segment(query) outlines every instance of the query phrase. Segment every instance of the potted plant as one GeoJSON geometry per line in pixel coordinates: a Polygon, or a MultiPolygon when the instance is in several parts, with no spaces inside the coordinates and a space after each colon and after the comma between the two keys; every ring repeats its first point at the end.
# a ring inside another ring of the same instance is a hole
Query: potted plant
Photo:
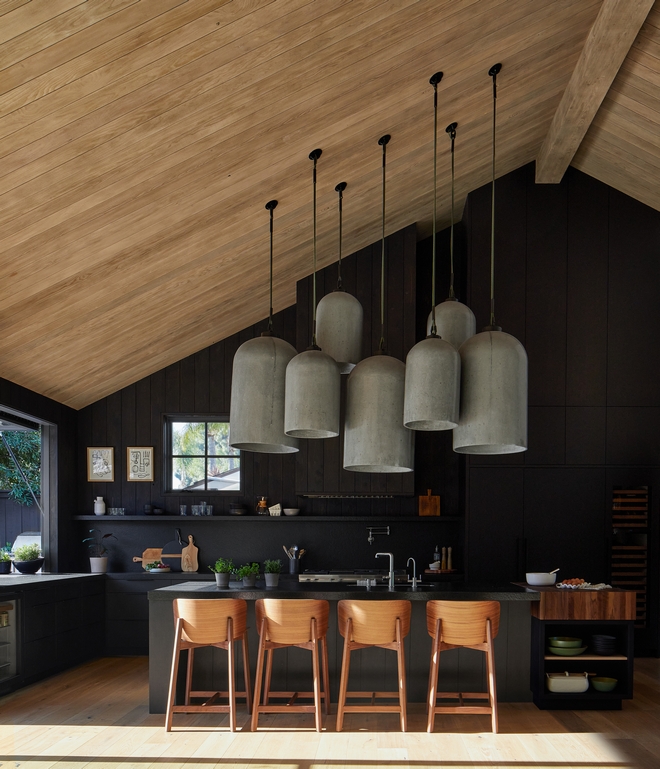
{"type": "Polygon", "coordinates": [[[266,587],[277,587],[282,564],[280,559],[266,559],[264,562],[264,572],[266,587]]]}
{"type": "Polygon", "coordinates": [[[17,547],[14,553],[14,565],[17,571],[23,574],[34,574],[43,566],[44,559],[41,555],[41,549],[39,544],[29,544],[17,547]]]}
{"type": "Polygon", "coordinates": [[[105,545],[105,540],[110,538],[117,539],[113,534],[109,533],[102,535],[98,529],[93,529],[88,531],[92,535],[82,541],[88,545],[90,557],[90,569],[91,573],[106,573],[108,560],[107,555],[108,551],[105,545]]]}
{"type": "Polygon", "coordinates": [[[11,543],[7,543],[4,547],[0,548],[0,574],[9,574],[11,571],[11,543]]]}
{"type": "Polygon", "coordinates": [[[255,563],[250,564],[246,564],[237,569],[236,573],[240,580],[242,579],[244,587],[254,587],[255,585],[256,579],[260,571],[259,564],[255,563]]]}
{"type": "Polygon", "coordinates": [[[234,568],[233,561],[231,558],[227,559],[221,557],[216,560],[215,564],[209,567],[210,570],[215,573],[216,585],[222,588],[228,588],[230,576],[234,568]]]}

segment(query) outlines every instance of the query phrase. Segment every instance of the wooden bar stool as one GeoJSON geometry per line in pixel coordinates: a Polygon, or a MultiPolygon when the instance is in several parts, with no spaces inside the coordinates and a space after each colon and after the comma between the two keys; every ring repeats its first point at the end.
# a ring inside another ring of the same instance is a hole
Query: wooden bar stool
{"type": "Polygon", "coordinates": [[[236,731],[236,698],[246,699],[248,713],[251,713],[251,694],[247,631],[246,623],[247,605],[244,599],[174,599],[173,605],[175,624],[175,637],[167,707],[166,730],[171,732],[173,713],[229,713],[231,731],[236,731]],[[228,650],[228,692],[192,690],[192,678],[195,649],[210,646],[228,650]],[[183,649],[188,650],[185,692],[185,701],[183,705],[175,705],[176,689],[180,654],[183,649]],[[235,664],[234,641],[242,641],[245,690],[237,693],[235,683],[235,664]],[[203,704],[193,705],[190,699],[207,698],[203,704]],[[222,697],[229,697],[228,705],[215,704],[222,697]]]}
{"type": "Polygon", "coordinates": [[[399,712],[401,731],[406,732],[407,726],[405,660],[403,639],[408,635],[410,628],[411,605],[409,600],[341,600],[338,605],[339,629],[344,641],[336,730],[341,732],[345,713],[390,712],[399,712]],[[351,651],[375,646],[396,651],[398,666],[398,692],[381,692],[347,691],[348,686],[351,651]],[[347,697],[371,699],[371,704],[346,706],[347,697]],[[399,698],[399,705],[377,705],[376,698],[399,698]]]}
{"type": "Polygon", "coordinates": [[[327,636],[329,609],[328,601],[308,599],[258,599],[255,603],[257,626],[260,638],[251,725],[252,731],[257,730],[259,713],[271,713],[300,712],[314,713],[316,730],[320,733],[322,726],[321,703],[323,698],[325,715],[329,709],[329,686],[327,636]],[[293,646],[312,651],[313,692],[274,691],[270,689],[274,650],[293,646]],[[266,652],[267,654],[263,700],[259,705],[266,652]],[[288,704],[270,704],[270,698],[288,698],[288,704]],[[307,699],[313,697],[314,705],[295,704],[297,699],[307,699]],[[323,684],[321,692],[321,667],[323,684]],[[319,646],[323,652],[319,656],[319,646]]]}
{"type": "Polygon", "coordinates": [[[497,701],[493,641],[499,630],[500,604],[496,601],[448,601],[434,600],[427,603],[427,630],[433,640],[430,665],[427,704],[428,719],[427,730],[430,734],[433,730],[435,715],[439,713],[458,714],[490,714],[493,734],[498,732],[497,701]],[[488,692],[464,693],[437,692],[437,684],[441,651],[462,647],[483,651],[486,655],[488,692]],[[458,705],[437,706],[437,701],[444,698],[458,699],[458,705]],[[463,704],[465,699],[474,700],[488,699],[489,705],[463,704]]]}

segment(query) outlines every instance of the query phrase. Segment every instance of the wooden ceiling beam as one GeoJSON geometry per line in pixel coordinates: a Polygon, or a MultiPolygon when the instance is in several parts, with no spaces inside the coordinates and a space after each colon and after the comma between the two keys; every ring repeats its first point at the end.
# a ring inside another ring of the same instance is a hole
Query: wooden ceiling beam
{"type": "Polygon", "coordinates": [[[600,106],[653,5],[654,0],[603,0],[598,16],[589,32],[577,64],[555,114],[548,132],[536,160],[536,183],[559,183],[580,145],[600,106]]]}

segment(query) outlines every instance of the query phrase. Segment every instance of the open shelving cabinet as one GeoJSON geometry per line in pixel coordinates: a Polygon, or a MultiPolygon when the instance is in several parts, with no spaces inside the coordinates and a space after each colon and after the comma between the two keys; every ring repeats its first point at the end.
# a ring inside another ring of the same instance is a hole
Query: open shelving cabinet
{"type": "Polygon", "coordinates": [[[634,625],[632,620],[542,620],[532,616],[530,683],[534,703],[541,709],[601,710],[621,709],[623,699],[631,699],[633,695],[634,625]],[[565,671],[572,673],[591,673],[617,679],[617,687],[611,692],[598,692],[591,686],[585,693],[553,693],[548,690],[546,684],[546,673],[560,673],[565,671]],[[576,657],[557,656],[548,652],[548,638],[554,636],[567,636],[581,638],[588,647],[585,653],[576,657]],[[601,656],[593,653],[591,639],[595,633],[616,636],[616,654],[611,656],[601,656]]]}

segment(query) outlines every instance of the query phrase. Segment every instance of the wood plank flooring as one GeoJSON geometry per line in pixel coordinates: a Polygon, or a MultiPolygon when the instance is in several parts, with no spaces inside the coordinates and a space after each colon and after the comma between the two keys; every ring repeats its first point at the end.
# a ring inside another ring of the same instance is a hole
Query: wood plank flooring
{"type": "Polygon", "coordinates": [[[660,659],[636,660],[634,701],[624,702],[624,711],[539,711],[532,703],[504,704],[500,705],[500,735],[488,733],[489,716],[438,717],[435,735],[425,734],[423,706],[410,705],[409,733],[398,732],[396,715],[348,715],[345,732],[334,732],[334,716],[330,716],[322,735],[313,730],[313,716],[262,716],[258,733],[250,733],[248,715],[242,710],[237,734],[227,732],[227,716],[177,716],[174,733],[165,733],[163,716],[147,714],[148,671],[146,658],[106,658],[89,663],[0,699],[0,769],[90,768],[155,769],[263,768],[310,769],[323,766],[335,769],[361,769],[365,767],[442,767],[446,769],[469,767],[539,767],[569,769],[657,769],[660,764],[660,659]]]}

